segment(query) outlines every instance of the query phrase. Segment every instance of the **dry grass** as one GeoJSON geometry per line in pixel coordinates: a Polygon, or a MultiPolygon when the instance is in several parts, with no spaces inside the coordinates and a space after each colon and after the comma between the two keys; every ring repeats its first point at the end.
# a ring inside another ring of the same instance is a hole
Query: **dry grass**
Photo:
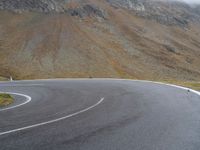
{"type": "Polygon", "coordinates": [[[0,75],[0,81],[8,81],[8,79],[4,77],[1,77],[0,75]]]}
{"type": "Polygon", "coordinates": [[[7,94],[0,94],[0,107],[4,107],[12,103],[13,103],[14,100],[11,95],[7,94]]]}
{"type": "Polygon", "coordinates": [[[195,90],[200,91],[200,83],[194,82],[182,82],[184,83],[180,83],[179,85],[190,88],[195,90]]]}
{"type": "MultiPolygon", "coordinates": [[[[16,14],[0,11],[0,74],[6,76],[11,75],[17,79],[57,78],[78,77],[82,78],[91,76],[95,78],[102,77],[127,78],[132,78],[152,80],[158,80],[171,79],[183,81],[200,81],[200,70],[199,66],[200,62],[200,53],[199,49],[200,45],[200,36],[199,25],[191,25],[191,29],[186,30],[173,27],[165,26],[153,21],[140,18],[131,13],[121,9],[116,10],[105,3],[101,5],[108,14],[107,20],[97,21],[99,20],[91,17],[82,19],[63,14],[42,14],[29,12],[20,14],[16,14]]],[[[71,7],[76,4],[73,3],[71,7]]]]}
{"type": "Polygon", "coordinates": [[[200,82],[196,82],[192,81],[194,82],[190,81],[182,81],[168,80],[164,80],[166,81],[162,81],[160,82],[170,83],[168,84],[173,84],[181,86],[190,88],[195,90],[200,91],[200,82]]]}

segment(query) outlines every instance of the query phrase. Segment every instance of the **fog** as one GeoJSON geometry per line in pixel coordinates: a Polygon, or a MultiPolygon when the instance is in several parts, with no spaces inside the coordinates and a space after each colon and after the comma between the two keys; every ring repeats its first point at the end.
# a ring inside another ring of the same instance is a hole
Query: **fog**
{"type": "Polygon", "coordinates": [[[200,4],[200,0],[181,0],[184,1],[187,3],[192,4],[200,4]]]}
{"type": "Polygon", "coordinates": [[[155,1],[176,1],[185,2],[192,5],[196,4],[200,4],[200,0],[152,0],[155,1]]]}

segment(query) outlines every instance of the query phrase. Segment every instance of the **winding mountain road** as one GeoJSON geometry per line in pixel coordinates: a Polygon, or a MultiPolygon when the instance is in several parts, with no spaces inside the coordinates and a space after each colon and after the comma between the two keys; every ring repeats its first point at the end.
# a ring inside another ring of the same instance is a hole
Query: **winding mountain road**
{"type": "Polygon", "coordinates": [[[0,82],[0,91],[5,92],[12,92],[17,102],[7,108],[0,108],[0,149],[3,150],[200,150],[200,94],[177,87],[157,83],[141,81],[102,79],[88,79],[69,80],[46,80],[26,81],[4,82],[0,82]]]}

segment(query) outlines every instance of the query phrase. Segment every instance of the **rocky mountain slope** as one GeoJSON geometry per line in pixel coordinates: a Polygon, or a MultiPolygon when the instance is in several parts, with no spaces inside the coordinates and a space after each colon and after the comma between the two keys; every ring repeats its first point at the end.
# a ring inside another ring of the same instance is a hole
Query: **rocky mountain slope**
{"type": "Polygon", "coordinates": [[[63,11],[62,6],[63,1],[61,0],[1,0],[0,3],[0,8],[3,10],[20,11],[30,11],[47,12],[54,11],[61,12],[63,11]]]}
{"type": "Polygon", "coordinates": [[[19,79],[36,78],[67,77],[116,77],[159,80],[200,80],[200,29],[200,17],[199,6],[193,6],[180,2],[150,0],[0,0],[0,76],[12,76],[19,79]]]}

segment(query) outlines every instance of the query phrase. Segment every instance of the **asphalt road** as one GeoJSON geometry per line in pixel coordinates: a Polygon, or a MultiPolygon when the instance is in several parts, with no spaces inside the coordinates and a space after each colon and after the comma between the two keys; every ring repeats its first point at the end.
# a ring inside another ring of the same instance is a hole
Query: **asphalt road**
{"type": "MultiPolygon", "coordinates": [[[[200,150],[200,96],[186,90],[170,86],[147,82],[134,81],[106,80],[101,80],[91,79],[89,80],[58,80],[36,81],[4,82],[0,82],[0,91],[20,93],[28,95],[32,98],[30,102],[22,106],[7,110],[0,111],[0,150],[200,150]]],[[[26,100],[25,97],[15,96],[16,100],[15,105],[26,100]]]]}

